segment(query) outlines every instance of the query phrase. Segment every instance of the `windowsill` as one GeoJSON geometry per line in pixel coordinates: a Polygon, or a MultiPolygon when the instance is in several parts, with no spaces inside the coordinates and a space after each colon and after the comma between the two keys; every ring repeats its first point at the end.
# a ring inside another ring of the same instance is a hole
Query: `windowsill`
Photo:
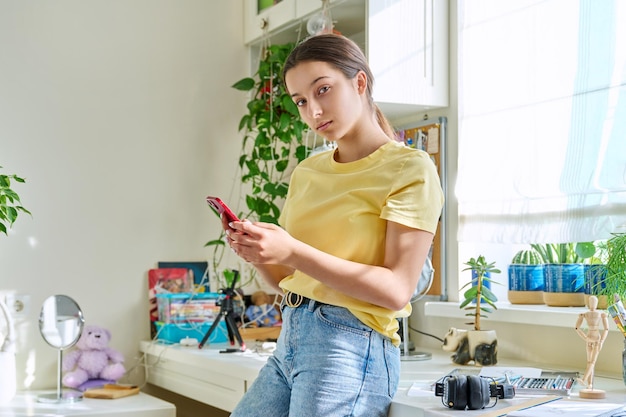
{"type": "MultiPolygon", "coordinates": [[[[505,302],[497,302],[497,309],[489,314],[489,320],[498,322],[524,324],[540,324],[546,326],[572,328],[577,319],[579,314],[589,310],[585,307],[552,307],[545,305],[534,305],[512,304],[505,302]]],[[[425,303],[424,310],[426,316],[437,317],[461,319],[467,319],[465,315],[466,311],[459,308],[459,302],[448,302],[430,301],[425,303]]],[[[619,331],[615,325],[608,324],[610,331],[619,331]]],[[[607,318],[612,322],[610,315],[607,318]]]]}

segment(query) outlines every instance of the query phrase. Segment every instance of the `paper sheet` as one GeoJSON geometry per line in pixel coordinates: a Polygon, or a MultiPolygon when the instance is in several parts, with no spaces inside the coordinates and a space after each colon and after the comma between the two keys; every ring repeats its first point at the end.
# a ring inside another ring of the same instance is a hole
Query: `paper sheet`
{"type": "Polygon", "coordinates": [[[431,397],[434,395],[433,384],[428,382],[414,382],[411,386],[407,392],[407,396],[412,397],[431,397]]]}
{"type": "Polygon", "coordinates": [[[529,408],[508,413],[507,417],[548,417],[552,416],[567,417],[607,417],[611,416],[620,410],[624,408],[624,404],[610,403],[606,403],[590,401],[578,401],[561,399],[529,408]]]}
{"type": "Polygon", "coordinates": [[[435,154],[439,152],[439,127],[433,127],[428,130],[427,139],[426,151],[430,154],[435,154]]]}
{"type": "Polygon", "coordinates": [[[508,373],[509,377],[516,376],[522,376],[528,378],[537,378],[541,377],[542,369],[538,368],[526,367],[506,367],[491,366],[487,367],[483,367],[478,375],[485,377],[491,377],[495,379],[504,378],[508,373]]]}

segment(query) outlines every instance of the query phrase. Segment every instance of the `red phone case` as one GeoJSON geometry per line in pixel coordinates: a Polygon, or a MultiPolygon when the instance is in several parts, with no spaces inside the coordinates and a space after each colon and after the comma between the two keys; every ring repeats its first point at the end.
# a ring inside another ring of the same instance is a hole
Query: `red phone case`
{"type": "Polygon", "coordinates": [[[208,196],[206,199],[210,207],[215,211],[217,215],[221,217],[222,214],[225,214],[227,219],[229,222],[236,221],[240,221],[238,217],[234,213],[219,197],[208,196]]]}

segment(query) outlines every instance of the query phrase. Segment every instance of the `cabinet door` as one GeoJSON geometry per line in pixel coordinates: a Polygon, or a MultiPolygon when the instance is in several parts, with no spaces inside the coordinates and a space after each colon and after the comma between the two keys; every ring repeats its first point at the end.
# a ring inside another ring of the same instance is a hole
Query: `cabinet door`
{"type": "Polygon", "coordinates": [[[313,12],[317,12],[321,11],[323,4],[321,0],[296,0],[296,17],[301,18],[313,13],[313,12]]]}
{"type": "Polygon", "coordinates": [[[385,113],[390,112],[397,116],[399,112],[410,113],[431,108],[448,106],[448,0],[369,0],[367,38],[367,54],[375,79],[374,99],[385,113]]]}
{"type": "Polygon", "coordinates": [[[259,11],[258,8],[258,0],[244,0],[244,42],[248,44],[261,38],[266,30],[268,32],[274,32],[278,29],[294,21],[296,17],[296,0],[282,0],[272,6],[259,11]]]}

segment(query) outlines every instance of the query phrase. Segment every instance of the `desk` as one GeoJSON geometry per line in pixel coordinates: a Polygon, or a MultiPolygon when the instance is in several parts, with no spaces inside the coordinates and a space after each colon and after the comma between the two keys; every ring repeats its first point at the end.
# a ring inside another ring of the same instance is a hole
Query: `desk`
{"type": "Polygon", "coordinates": [[[0,417],[53,416],[85,417],[96,416],[137,417],[176,417],[176,410],[175,405],[143,393],[113,400],[84,398],[83,400],[74,403],[58,404],[41,403],[37,401],[37,396],[45,392],[19,393],[9,404],[0,405],[0,417]]]}
{"type": "MultiPolygon", "coordinates": [[[[176,393],[227,411],[232,411],[239,400],[256,377],[258,372],[267,360],[267,356],[249,352],[241,353],[220,354],[218,349],[223,349],[227,345],[212,345],[201,350],[196,347],[183,347],[176,345],[166,345],[150,342],[141,342],[140,350],[146,354],[146,364],[149,368],[148,373],[148,382],[176,393]]],[[[465,368],[451,362],[448,353],[439,350],[419,349],[419,350],[429,351],[434,355],[431,360],[402,362],[401,377],[399,388],[391,406],[389,417],[442,417],[458,413],[443,406],[440,398],[433,395],[415,397],[406,395],[413,382],[430,384],[456,368],[465,368]]],[[[595,387],[607,391],[606,402],[626,403],[626,388],[622,380],[597,377],[595,383],[595,387]]],[[[463,416],[479,416],[491,411],[517,404],[530,398],[519,395],[510,400],[499,400],[495,408],[462,412],[463,416]]],[[[498,366],[535,366],[527,363],[523,364],[512,361],[506,361],[498,366]]],[[[578,398],[575,390],[570,398],[578,398]]],[[[476,370],[471,365],[466,368],[476,370]]]]}

